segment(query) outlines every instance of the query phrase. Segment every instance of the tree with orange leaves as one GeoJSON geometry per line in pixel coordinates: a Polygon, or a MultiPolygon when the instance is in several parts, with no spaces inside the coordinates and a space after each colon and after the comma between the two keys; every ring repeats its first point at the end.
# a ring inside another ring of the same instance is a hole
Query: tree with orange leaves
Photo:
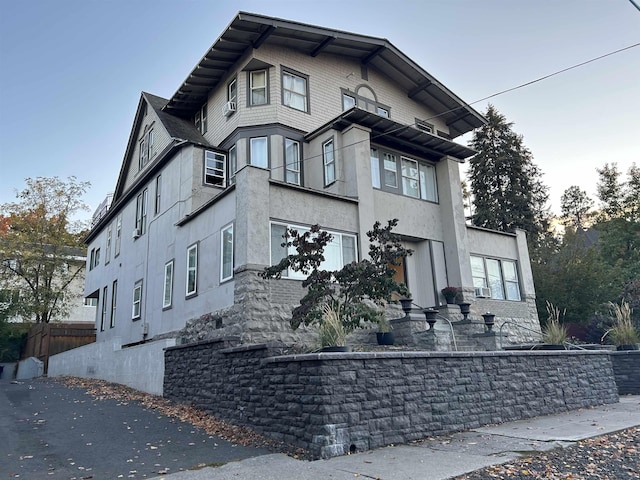
{"type": "Polygon", "coordinates": [[[81,198],[89,186],[89,182],[79,182],[74,176],[62,181],[57,177],[26,178],[26,188],[17,194],[18,201],[0,205],[0,289],[20,290],[20,298],[14,314],[37,323],[46,323],[58,319],[63,320],[68,313],[71,296],[68,291],[71,284],[85,269],[83,239],[86,229],[84,222],[74,219],[74,215],[88,208],[81,198]]]}

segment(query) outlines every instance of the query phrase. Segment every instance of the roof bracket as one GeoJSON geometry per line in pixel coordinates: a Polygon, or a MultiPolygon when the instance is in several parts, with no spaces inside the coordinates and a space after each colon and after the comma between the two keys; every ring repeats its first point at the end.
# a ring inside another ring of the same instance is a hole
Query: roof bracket
{"type": "Polygon", "coordinates": [[[313,57],[315,57],[319,54],[328,46],[336,40],[335,36],[333,37],[328,37],[323,41],[312,51],[310,55],[313,57]]]}
{"type": "Polygon", "coordinates": [[[264,31],[253,43],[253,45],[252,45],[254,49],[258,49],[267,39],[275,29],[276,27],[273,25],[269,25],[264,31]]]}
{"type": "Polygon", "coordinates": [[[375,50],[366,57],[360,62],[364,65],[368,65],[374,58],[382,53],[386,48],[386,46],[382,45],[375,50]]]}

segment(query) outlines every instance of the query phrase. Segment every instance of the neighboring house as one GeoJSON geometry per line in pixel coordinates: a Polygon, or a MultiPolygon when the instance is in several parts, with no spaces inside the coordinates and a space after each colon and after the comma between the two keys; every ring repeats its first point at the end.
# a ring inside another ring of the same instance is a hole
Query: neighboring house
{"type": "MultiPolygon", "coordinates": [[[[96,300],[84,297],[85,273],[82,265],[86,262],[85,251],[65,246],[64,252],[66,265],[69,269],[82,268],[82,269],[65,290],[63,294],[68,306],[64,315],[60,314],[52,316],[51,322],[81,323],[94,322],[96,314],[96,300]]],[[[8,280],[0,286],[0,309],[12,311],[11,304],[28,301],[29,288],[25,280],[13,276],[14,280],[8,280]]],[[[9,317],[8,322],[35,322],[35,318],[28,317],[19,314],[9,317]]],[[[55,281],[62,282],[58,275],[53,277],[55,291],[55,281]]]]}
{"type": "Polygon", "coordinates": [[[277,282],[257,277],[264,267],[278,262],[286,253],[281,244],[285,227],[307,228],[316,223],[335,235],[325,253],[327,266],[334,269],[368,254],[367,233],[376,220],[400,219],[396,230],[414,253],[398,271],[419,306],[435,306],[445,303],[439,290],[448,285],[462,286],[465,299],[473,303],[477,313],[490,312],[539,331],[533,283],[524,233],[508,234],[466,226],[459,167],[474,151],[451,140],[486,123],[483,117],[387,40],[242,12],[237,15],[169,100],[143,92],[141,96],[113,197],[103,207],[87,239],[88,249],[85,295],[97,302],[96,324],[98,341],[117,341],[124,345],[184,334],[194,339],[220,335],[239,335],[244,342],[300,340],[305,335],[289,329],[290,312],[301,296],[300,276],[293,271],[277,282]]]}

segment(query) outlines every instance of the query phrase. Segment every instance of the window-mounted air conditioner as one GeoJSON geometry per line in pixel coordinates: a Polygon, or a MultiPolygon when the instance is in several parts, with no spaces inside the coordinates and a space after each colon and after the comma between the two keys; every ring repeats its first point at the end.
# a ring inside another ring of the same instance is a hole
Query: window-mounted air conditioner
{"type": "Polygon", "coordinates": [[[476,287],[475,290],[475,296],[479,298],[490,298],[491,296],[491,292],[490,288],[486,287],[476,287]]]}
{"type": "Polygon", "coordinates": [[[236,111],[236,102],[230,101],[224,104],[223,108],[223,112],[224,116],[228,117],[229,116],[236,111]]]}
{"type": "Polygon", "coordinates": [[[141,234],[140,229],[136,228],[135,227],[132,233],[132,238],[135,239],[139,238],[141,234]]]}

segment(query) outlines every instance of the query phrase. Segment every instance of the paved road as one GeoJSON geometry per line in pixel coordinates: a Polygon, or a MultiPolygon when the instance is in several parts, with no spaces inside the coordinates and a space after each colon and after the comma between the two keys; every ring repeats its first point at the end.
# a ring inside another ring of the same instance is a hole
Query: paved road
{"type": "Polygon", "coordinates": [[[0,479],[17,478],[32,480],[47,479],[76,479],[109,480],[121,478],[152,478],[162,474],[169,474],[203,465],[215,466],[233,461],[270,453],[265,449],[236,446],[179,421],[146,409],[135,403],[127,403],[116,400],[94,400],[81,389],[70,388],[46,378],[15,383],[0,379],[0,479]]]}

